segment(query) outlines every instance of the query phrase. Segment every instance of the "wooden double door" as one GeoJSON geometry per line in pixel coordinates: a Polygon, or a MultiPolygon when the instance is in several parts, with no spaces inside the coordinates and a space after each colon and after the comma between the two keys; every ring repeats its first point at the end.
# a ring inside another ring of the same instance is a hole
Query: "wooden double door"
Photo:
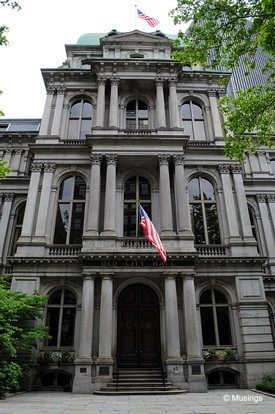
{"type": "Polygon", "coordinates": [[[157,296],[151,288],[142,284],[134,284],[129,286],[120,294],[118,302],[118,365],[121,367],[133,367],[137,368],[156,367],[160,365],[160,329],[159,306],[159,301],[157,296]]]}

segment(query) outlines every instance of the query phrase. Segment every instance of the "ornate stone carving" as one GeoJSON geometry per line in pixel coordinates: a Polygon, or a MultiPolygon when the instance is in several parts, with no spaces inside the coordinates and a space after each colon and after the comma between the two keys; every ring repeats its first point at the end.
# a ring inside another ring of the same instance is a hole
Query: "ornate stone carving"
{"type": "Polygon", "coordinates": [[[47,94],[50,95],[54,95],[55,91],[55,87],[53,85],[49,85],[47,88],[47,94]]]}
{"type": "Polygon", "coordinates": [[[216,97],[217,95],[217,91],[214,89],[208,89],[207,92],[209,97],[216,97]]]}
{"type": "Polygon", "coordinates": [[[17,154],[21,155],[22,154],[24,150],[21,148],[16,148],[15,150],[15,154],[17,154]]]}
{"type": "Polygon", "coordinates": [[[162,165],[167,165],[169,164],[170,156],[169,154],[160,154],[159,156],[158,154],[159,164],[162,165]]]}
{"type": "Polygon", "coordinates": [[[156,77],[158,78],[155,78],[155,82],[156,86],[163,86],[163,85],[165,81],[165,79],[160,77],[156,77]]]}
{"type": "Polygon", "coordinates": [[[177,165],[184,165],[185,161],[185,156],[182,154],[174,154],[173,156],[174,164],[177,165]]]}
{"type": "Polygon", "coordinates": [[[12,202],[15,194],[13,193],[4,193],[4,201],[7,202],[12,202]]]}
{"type": "Polygon", "coordinates": [[[243,172],[242,165],[240,164],[232,164],[231,167],[232,172],[235,173],[242,174],[243,172]]]}
{"type": "Polygon", "coordinates": [[[230,171],[230,165],[228,164],[219,164],[218,167],[221,174],[229,173],[230,171]]]}
{"type": "Polygon", "coordinates": [[[58,86],[57,87],[57,94],[60,95],[64,95],[66,91],[66,90],[65,86],[61,85],[60,85],[58,86]]]}
{"type": "Polygon", "coordinates": [[[111,77],[110,80],[111,86],[117,86],[119,85],[119,81],[120,81],[119,77],[113,76],[115,77],[111,77]]]}
{"type": "Polygon", "coordinates": [[[100,165],[102,161],[102,155],[100,154],[93,154],[90,156],[91,162],[94,165],[98,164],[96,165],[100,165]]]}
{"type": "Polygon", "coordinates": [[[266,198],[269,203],[274,202],[275,202],[275,194],[268,194],[267,193],[266,198]]]}
{"type": "Polygon", "coordinates": [[[97,81],[98,83],[98,85],[105,85],[106,83],[106,77],[102,76],[103,75],[98,75],[97,81]]]}
{"type": "Polygon", "coordinates": [[[177,79],[176,77],[172,77],[168,79],[168,81],[169,87],[176,86],[177,84],[177,79]]]}
{"type": "Polygon", "coordinates": [[[108,165],[112,164],[115,165],[117,164],[118,159],[118,155],[116,154],[107,154],[109,155],[105,155],[105,159],[106,159],[108,165]]]}
{"type": "Polygon", "coordinates": [[[41,171],[43,167],[43,163],[41,162],[33,162],[30,167],[31,171],[34,172],[41,172],[41,171]]]}
{"type": "Polygon", "coordinates": [[[265,203],[266,201],[266,195],[264,194],[257,194],[256,197],[257,202],[260,203],[260,202],[265,203]]]}
{"type": "Polygon", "coordinates": [[[49,163],[44,163],[44,172],[47,173],[53,173],[56,168],[56,164],[53,162],[47,162],[49,163]]]}

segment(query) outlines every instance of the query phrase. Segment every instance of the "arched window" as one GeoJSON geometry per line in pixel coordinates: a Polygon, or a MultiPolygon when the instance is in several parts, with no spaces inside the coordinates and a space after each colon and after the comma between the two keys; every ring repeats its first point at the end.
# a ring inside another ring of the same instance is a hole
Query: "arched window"
{"type": "Polygon", "coordinates": [[[191,180],[189,184],[188,189],[190,204],[191,220],[196,244],[220,244],[220,236],[218,218],[214,189],[212,184],[204,178],[199,177],[191,180]]]}
{"type": "Polygon", "coordinates": [[[232,339],[230,323],[229,312],[229,307],[226,296],[220,291],[216,289],[212,288],[205,291],[201,294],[200,301],[200,308],[201,320],[203,343],[204,346],[225,346],[232,345],[232,339]]]}
{"type": "Polygon", "coordinates": [[[128,103],[126,109],[126,129],[148,129],[149,125],[149,114],[147,104],[142,101],[136,99],[128,103]]]}
{"type": "Polygon", "coordinates": [[[201,106],[197,103],[190,100],[182,105],[181,110],[182,121],[184,130],[184,133],[190,135],[191,140],[206,140],[205,126],[204,115],[201,106]]]}
{"type": "Polygon", "coordinates": [[[46,325],[48,326],[49,330],[50,339],[48,339],[46,345],[50,346],[59,347],[73,346],[74,340],[75,319],[76,309],[76,299],[74,294],[70,290],[66,289],[60,289],[52,294],[49,298],[47,308],[47,314],[46,325]]]}
{"type": "Polygon", "coordinates": [[[15,219],[15,223],[12,241],[11,244],[11,246],[10,255],[14,255],[16,250],[16,245],[19,238],[21,234],[24,216],[25,210],[25,202],[18,207],[18,208],[16,212],[15,219]]]}
{"type": "Polygon", "coordinates": [[[140,176],[135,176],[128,179],[125,184],[124,189],[124,237],[139,237],[143,236],[143,232],[139,224],[139,215],[138,204],[140,203],[150,217],[151,217],[151,190],[149,182],[144,178],[140,176]]]}
{"type": "Polygon", "coordinates": [[[236,387],[238,384],[238,373],[231,370],[225,369],[215,369],[217,370],[213,370],[207,374],[208,385],[210,388],[221,387],[228,387],[226,388],[236,387]]]}
{"type": "Polygon", "coordinates": [[[85,182],[80,176],[70,176],[63,181],[60,186],[58,203],[56,221],[54,239],[54,244],[81,244],[82,240],[84,217],[86,186],[85,182]]]}
{"type": "Polygon", "coordinates": [[[85,99],[81,99],[76,101],[71,105],[70,110],[68,130],[68,134],[67,135],[68,139],[84,139],[86,134],[91,132],[92,121],[93,107],[91,103],[85,99]]]}

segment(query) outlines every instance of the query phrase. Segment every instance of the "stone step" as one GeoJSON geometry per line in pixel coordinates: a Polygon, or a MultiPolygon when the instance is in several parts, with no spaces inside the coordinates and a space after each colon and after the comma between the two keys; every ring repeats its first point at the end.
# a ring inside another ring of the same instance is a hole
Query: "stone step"
{"type": "Polygon", "coordinates": [[[172,389],[170,390],[164,390],[160,391],[160,390],[149,391],[143,390],[144,391],[136,390],[126,390],[122,391],[118,390],[115,391],[107,390],[106,391],[102,390],[94,391],[94,394],[99,395],[159,395],[180,394],[184,394],[188,392],[186,390],[176,389],[172,389]]]}
{"type": "Polygon", "coordinates": [[[170,383],[166,382],[165,383],[164,385],[162,381],[158,382],[153,381],[149,382],[116,382],[114,381],[107,384],[108,387],[138,387],[142,386],[147,387],[151,386],[150,387],[154,386],[159,387],[159,386],[163,387],[163,386],[167,387],[171,387],[172,385],[171,381],[170,383]]]}
{"type": "Polygon", "coordinates": [[[179,388],[175,386],[164,387],[163,385],[161,386],[157,386],[153,385],[151,386],[122,386],[118,387],[114,386],[110,386],[102,387],[101,390],[104,391],[126,391],[130,390],[135,391],[159,391],[172,390],[176,390],[179,388]]]}

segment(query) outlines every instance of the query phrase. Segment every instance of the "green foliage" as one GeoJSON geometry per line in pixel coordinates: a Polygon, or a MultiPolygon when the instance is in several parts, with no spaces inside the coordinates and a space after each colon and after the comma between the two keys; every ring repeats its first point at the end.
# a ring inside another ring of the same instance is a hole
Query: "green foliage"
{"type": "Polygon", "coordinates": [[[203,357],[206,361],[209,360],[223,360],[234,361],[238,359],[238,355],[236,351],[235,350],[230,348],[226,348],[223,350],[217,350],[213,348],[209,348],[206,352],[203,353],[203,357]]]}
{"type": "Polygon", "coordinates": [[[275,378],[274,380],[272,374],[266,373],[263,377],[263,381],[260,383],[256,384],[256,389],[263,391],[268,393],[275,394],[275,378]]]}
{"type": "Polygon", "coordinates": [[[1,160],[0,163],[0,179],[3,178],[11,172],[12,172],[12,170],[9,166],[8,162],[4,160],[1,160]]]}
{"type": "Polygon", "coordinates": [[[46,327],[35,325],[35,318],[42,318],[41,307],[44,306],[46,298],[37,294],[29,295],[19,292],[10,290],[9,278],[6,276],[0,276],[0,351],[1,357],[0,374],[0,378],[5,379],[1,381],[2,390],[0,396],[1,397],[5,396],[9,391],[19,388],[19,382],[22,372],[21,364],[18,357],[21,352],[27,352],[32,350],[36,345],[36,341],[48,337],[46,327]]]}
{"type": "Polygon", "coordinates": [[[226,154],[229,158],[243,161],[245,151],[254,152],[262,145],[271,145],[270,133],[274,131],[274,108],[269,101],[274,93],[274,82],[275,44],[275,25],[274,4],[273,0],[178,0],[177,7],[171,11],[175,24],[193,22],[185,34],[180,32],[174,44],[177,49],[173,54],[173,58],[183,63],[188,62],[209,66],[215,69],[219,64],[228,69],[238,66],[241,59],[246,66],[248,75],[255,67],[255,54],[259,47],[267,54],[263,72],[267,74],[267,83],[258,86],[245,91],[240,91],[236,98],[229,97],[223,98],[222,109],[227,118],[225,126],[226,142],[226,154]],[[254,134],[248,134],[251,130],[254,134]]]}
{"type": "MultiPolygon", "coordinates": [[[[8,33],[8,27],[4,24],[0,26],[0,45],[6,45],[8,44],[8,40],[6,36],[7,31],[8,33]]],[[[6,0],[0,0],[0,6],[7,6],[11,7],[11,8],[19,11],[21,8],[18,2],[14,1],[6,0]]]]}

